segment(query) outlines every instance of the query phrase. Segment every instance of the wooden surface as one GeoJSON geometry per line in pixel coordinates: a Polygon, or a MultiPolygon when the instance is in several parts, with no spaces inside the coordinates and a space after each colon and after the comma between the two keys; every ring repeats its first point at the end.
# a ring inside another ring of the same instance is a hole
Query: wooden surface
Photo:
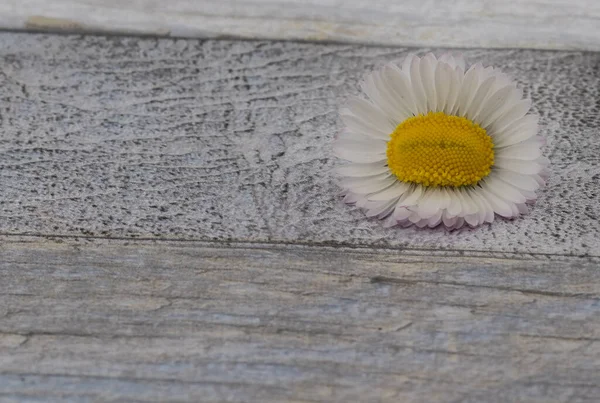
{"type": "Polygon", "coordinates": [[[342,204],[332,171],[337,162],[331,155],[331,141],[340,127],[336,110],[350,93],[356,93],[359,79],[375,66],[406,56],[408,49],[270,42],[211,41],[0,34],[0,57],[4,60],[0,93],[3,104],[0,144],[4,188],[0,195],[0,233],[248,241],[471,250],[600,256],[600,206],[598,202],[600,99],[599,53],[516,50],[466,50],[466,58],[494,65],[514,76],[533,100],[533,110],[541,114],[541,134],[547,138],[546,153],[553,163],[550,180],[530,215],[512,222],[500,219],[491,226],[458,232],[386,229],[377,220],[367,220],[361,212],[342,204]]]}
{"type": "Polygon", "coordinates": [[[231,36],[254,39],[291,39],[352,42],[404,46],[432,46],[600,50],[600,3],[596,0],[526,0],[512,1],[490,0],[466,0],[456,1],[434,0],[172,0],[141,0],[133,1],[111,0],[5,0],[0,3],[0,27],[18,29],[59,30],[73,32],[100,32],[218,38],[231,36]]]}
{"type": "Polygon", "coordinates": [[[344,248],[259,245],[230,245],[174,242],[70,241],[60,243],[11,237],[3,239],[0,267],[0,396],[19,401],[42,399],[70,401],[341,402],[592,402],[600,399],[600,290],[598,278],[598,259],[487,255],[479,253],[436,253],[417,251],[360,251],[344,248]]]}
{"type": "Polygon", "coordinates": [[[329,144],[339,127],[336,110],[347,95],[357,92],[357,82],[366,71],[417,49],[279,42],[152,39],[0,33],[0,401],[403,402],[591,402],[600,401],[600,259],[598,186],[600,53],[518,50],[466,50],[466,58],[497,66],[514,76],[533,99],[553,165],[551,179],[529,217],[472,230],[384,229],[338,199],[329,144]]]}

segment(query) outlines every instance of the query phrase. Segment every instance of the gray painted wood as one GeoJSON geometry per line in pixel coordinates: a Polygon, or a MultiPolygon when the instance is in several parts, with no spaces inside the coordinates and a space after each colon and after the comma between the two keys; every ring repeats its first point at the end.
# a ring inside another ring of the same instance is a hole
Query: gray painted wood
{"type": "Polygon", "coordinates": [[[214,41],[37,35],[0,33],[0,401],[31,401],[374,402],[587,402],[600,400],[600,303],[598,204],[599,53],[514,50],[465,50],[467,58],[498,66],[514,76],[534,100],[553,164],[550,182],[530,216],[473,230],[460,231],[387,229],[338,201],[329,144],[339,127],[336,110],[366,71],[417,50],[273,42],[214,41]]]}
{"type": "Polygon", "coordinates": [[[434,46],[600,50],[600,3],[595,0],[522,0],[515,2],[496,0],[466,0],[456,1],[434,0],[377,0],[169,0],[141,0],[125,2],[121,0],[5,0],[0,3],[0,27],[18,29],[36,29],[93,32],[111,32],[194,37],[214,37],[232,36],[256,39],[297,39],[317,41],[340,41],[407,46],[434,46]]]}
{"type": "Polygon", "coordinates": [[[348,248],[151,241],[116,241],[3,237],[0,249],[0,401],[72,401],[333,402],[590,402],[600,400],[600,286],[597,258],[559,257],[429,251],[361,250],[348,248]]]}
{"type": "Polygon", "coordinates": [[[267,242],[486,251],[600,256],[600,238],[598,190],[600,143],[599,139],[600,55],[595,53],[518,50],[467,50],[464,55],[470,60],[495,65],[515,77],[534,102],[534,110],[541,115],[541,131],[548,141],[546,153],[553,162],[551,179],[530,215],[514,221],[497,220],[493,225],[449,233],[443,230],[383,229],[378,221],[365,219],[362,213],[341,203],[332,170],[337,162],[331,155],[330,144],[339,127],[337,110],[346,97],[357,92],[357,83],[366,72],[390,60],[402,59],[412,49],[276,42],[150,39],[110,37],[52,36],[5,33],[0,35],[0,97],[2,106],[0,127],[0,233],[49,235],[267,242]]]}

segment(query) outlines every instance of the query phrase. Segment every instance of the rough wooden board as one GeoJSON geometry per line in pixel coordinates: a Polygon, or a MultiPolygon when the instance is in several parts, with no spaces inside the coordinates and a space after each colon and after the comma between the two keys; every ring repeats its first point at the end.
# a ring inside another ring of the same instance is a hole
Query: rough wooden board
{"type": "Polygon", "coordinates": [[[233,36],[247,38],[341,41],[391,45],[523,48],[600,50],[600,4],[595,0],[523,0],[512,2],[493,0],[429,1],[411,0],[344,0],[172,0],[167,2],[159,0],[143,0],[124,2],[120,0],[4,0],[0,5],[0,27],[18,29],[35,29],[73,31],[134,33],[194,37],[213,37],[233,36]]]}
{"type": "Polygon", "coordinates": [[[600,237],[598,191],[600,143],[600,54],[519,50],[466,50],[466,58],[496,65],[515,77],[534,100],[534,109],[541,114],[542,134],[548,138],[547,152],[553,163],[552,176],[532,214],[516,221],[499,220],[491,226],[448,233],[443,230],[383,229],[380,223],[341,203],[332,171],[337,162],[331,155],[330,144],[339,127],[337,110],[348,94],[357,92],[357,83],[365,72],[385,62],[404,57],[410,50],[353,46],[265,42],[215,41],[0,34],[0,98],[3,104],[0,137],[0,233],[83,235],[106,237],[150,237],[179,239],[256,241],[476,250],[600,256],[600,237]]]}
{"type": "Polygon", "coordinates": [[[4,237],[0,247],[0,399],[10,401],[66,400],[79,401],[328,402],[579,402],[600,400],[600,283],[597,258],[587,258],[446,252],[381,250],[376,253],[344,248],[263,245],[247,246],[189,242],[109,241],[52,242],[4,237]]]}

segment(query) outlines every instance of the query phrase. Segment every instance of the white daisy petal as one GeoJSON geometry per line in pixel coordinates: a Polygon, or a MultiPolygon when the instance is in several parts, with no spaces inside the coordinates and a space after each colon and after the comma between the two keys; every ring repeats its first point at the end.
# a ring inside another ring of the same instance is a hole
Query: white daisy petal
{"type": "Polygon", "coordinates": [[[542,156],[539,142],[534,138],[533,141],[528,140],[528,141],[498,149],[497,148],[496,155],[499,157],[522,160],[535,160],[542,156]]]}
{"type": "Polygon", "coordinates": [[[465,61],[463,56],[461,53],[457,54],[453,54],[447,53],[442,55],[439,59],[440,62],[447,64],[453,69],[458,69],[462,70],[462,74],[464,74],[465,68],[465,61]]]}
{"type": "Polygon", "coordinates": [[[504,147],[520,143],[529,139],[532,137],[536,136],[538,129],[538,123],[539,117],[536,115],[528,115],[519,119],[509,126],[502,132],[493,135],[496,147],[504,147]]]}
{"type": "Polygon", "coordinates": [[[419,214],[415,212],[411,212],[411,214],[408,218],[408,220],[414,224],[416,224],[423,220],[422,219],[419,214]]]}
{"type": "Polygon", "coordinates": [[[455,57],[457,68],[458,66],[458,69],[464,72],[466,68],[465,61],[465,60],[462,54],[461,54],[457,57],[455,57]]]}
{"type": "Polygon", "coordinates": [[[529,201],[535,201],[537,198],[537,196],[535,192],[528,191],[524,190],[521,190],[521,192],[528,202],[529,201]]]}
{"type": "Polygon", "coordinates": [[[454,226],[458,218],[459,217],[454,216],[450,216],[445,212],[442,217],[443,223],[446,227],[450,228],[454,226]]]}
{"type": "Polygon", "coordinates": [[[489,77],[494,76],[494,71],[493,67],[489,66],[488,67],[482,68],[480,72],[480,80],[484,80],[488,78],[489,77]]]}
{"type": "Polygon", "coordinates": [[[396,181],[394,184],[386,189],[368,196],[366,197],[370,200],[376,201],[380,201],[392,199],[397,199],[401,196],[410,188],[409,184],[402,182],[396,181]]]}
{"type": "Polygon", "coordinates": [[[400,202],[399,202],[396,207],[394,211],[393,216],[399,222],[407,220],[407,219],[414,213],[405,207],[401,206],[400,207],[400,202]]]}
{"type": "Polygon", "coordinates": [[[518,217],[520,214],[519,210],[516,204],[511,204],[512,213],[512,217],[518,217]]]}
{"type": "Polygon", "coordinates": [[[479,219],[478,214],[472,214],[464,217],[464,218],[468,225],[472,227],[476,227],[479,223],[479,219]]]}
{"type": "Polygon", "coordinates": [[[376,141],[366,142],[355,136],[355,140],[347,140],[343,139],[336,142],[336,147],[350,151],[355,151],[362,152],[370,154],[386,154],[386,142],[376,141]]]}
{"type": "Polygon", "coordinates": [[[542,171],[545,171],[545,168],[551,163],[547,157],[543,156],[542,156],[537,159],[536,158],[536,162],[543,166],[544,168],[542,171]]]}
{"type": "Polygon", "coordinates": [[[455,59],[453,55],[449,53],[445,53],[447,54],[443,54],[439,59],[440,62],[444,62],[439,64],[446,64],[450,67],[452,68],[456,67],[456,63],[455,59]]]}
{"type": "Polygon", "coordinates": [[[449,194],[450,198],[450,203],[447,209],[447,213],[450,217],[454,217],[459,215],[462,210],[461,197],[457,194],[460,192],[450,188],[452,189],[448,189],[449,194]]]}
{"type": "Polygon", "coordinates": [[[370,183],[359,186],[354,186],[351,188],[353,192],[361,194],[367,194],[372,193],[379,192],[387,188],[393,184],[397,181],[395,177],[389,176],[391,177],[378,181],[374,181],[370,183]]]}
{"type": "Polygon", "coordinates": [[[368,199],[364,197],[364,194],[362,198],[361,196],[356,202],[355,205],[360,208],[363,209],[367,208],[366,207],[369,203],[368,199]]]}
{"type": "Polygon", "coordinates": [[[373,217],[377,216],[381,218],[387,217],[393,210],[397,202],[397,198],[381,202],[374,206],[366,212],[366,217],[373,217]]]}
{"type": "Polygon", "coordinates": [[[512,217],[512,210],[508,202],[500,198],[494,194],[482,188],[480,188],[479,192],[491,206],[493,208],[494,212],[504,217],[508,218],[512,217]]]}
{"type": "Polygon", "coordinates": [[[518,173],[502,169],[496,169],[490,176],[497,177],[497,178],[522,190],[533,191],[537,190],[540,186],[540,185],[533,176],[518,173]]]}
{"type": "Polygon", "coordinates": [[[474,117],[474,121],[479,124],[483,127],[487,127],[490,122],[489,122],[494,115],[495,112],[499,110],[503,106],[510,95],[514,91],[514,87],[511,85],[506,85],[493,93],[482,103],[481,108],[478,114],[474,117]]]}
{"type": "Polygon", "coordinates": [[[482,224],[487,222],[491,224],[494,220],[495,216],[494,210],[484,197],[477,195],[477,199],[480,210],[479,213],[479,223],[482,224]]]}
{"type": "Polygon", "coordinates": [[[442,63],[438,63],[435,72],[435,86],[437,99],[436,102],[436,107],[433,111],[442,111],[446,109],[447,105],[448,97],[450,92],[452,81],[452,72],[451,68],[448,64],[442,63]]]}
{"type": "Polygon", "coordinates": [[[384,147],[387,147],[387,143],[389,139],[386,140],[382,139],[377,139],[371,136],[366,135],[354,132],[349,129],[345,128],[345,129],[339,132],[336,138],[336,142],[340,142],[349,141],[353,142],[357,141],[367,143],[377,142],[384,147]]]}
{"type": "Polygon", "coordinates": [[[375,72],[370,76],[366,78],[363,84],[363,89],[369,97],[385,114],[392,121],[397,124],[408,117],[407,112],[398,96],[389,88],[388,80],[388,75],[385,75],[385,70],[380,72],[375,72]]]}
{"type": "Polygon", "coordinates": [[[378,129],[385,133],[390,133],[394,130],[397,123],[393,124],[389,121],[387,116],[383,113],[381,109],[376,106],[372,103],[364,99],[357,97],[351,97],[346,104],[346,108],[351,111],[351,113],[360,119],[364,122],[370,122],[374,125],[377,124],[378,129]]]}
{"type": "Polygon", "coordinates": [[[519,204],[517,205],[516,205],[520,213],[520,214],[524,215],[529,213],[529,209],[527,205],[525,204],[519,204]]]}
{"type": "Polygon", "coordinates": [[[495,161],[495,166],[503,169],[518,173],[530,175],[538,174],[542,170],[544,166],[540,164],[535,161],[526,161],[504,158],[497,157],[495,161]]]}
{"type": "Polygon", "coordinates": [[[458,68],[463,71],[463,75],[464,74],[465,68],[465,61],[463,56],[462,53],[452,55],[450,54],[441,55],[440,61],[444,62],[450,65],[450,67],[454,69],[458,68]]]}
{"type": "Polygon", "coordinates": [[[449,90],[447,99],[445,107],[443,111],[448,115],[450,115],[458,108],[457,105],[458,99],[461,91],[461,87],[463,82],[463,74],[457,69],[452,71],[451,70],[449,90]]]}
{"type": "Polygon", "coordinates": [[[480,198],[482,203],[485,207],[485,217],[484,222],[491,223],[494,221],[495,215],[494,211],[490,204],[489,203],[485,198],[482,197],[480,198]]]}
{"type": "Polygon", "coordinates": [[[389,172],[385,173],[376,175],[361,177],[347,177],[341,180],[340,184],[343,188],[352,189],[356,187],[360,187],[368,185],[375,182],[380,182],[392,176],[389,172]]]}
{"type": "Polygon", "coordinates": [[[436,188],[429,188],[424,193],[418,207],[418,212],[421,218],[429,218],[436,214],[438,211],[443,210],[443,200],[441,196],[441,192],[436,188]]]}
{"type": "Polygon", "coordinates": [[[514,89],[516,89],[516,83],[513,82],[508,76],[508,75],[502,72],[498,69],[494,69],[493,72],[493,76],[496,78],[495,83],[491,90],[490,94],[492,94],[505,87],[509,86],[513,88],[514,89]]]}
{"type": "Polygon", "coordinates": [[[390,228],[395,226],[398,225],[398,221],[392,216],[394,215],[389,215],[388,217],[384,219],[383,223],[383,227],[386,228],[390,228]]]}
{"type": "Polygon", "coordinates": [[[428,219],[428,227],[433,228],[434,228],[439,225],[442,221],[442,215],[443,211],[441,210],[439,210],[436,214],[428,219]]]}
{"type": "Polygon", "coordinates": [[[413,223],[407,219],[407,220],[402,221],[398,221],[398,226],[399,224],[402,228],[406,228],[409,227],[413,225],[413,223]]]}
{"type": "Polygon", "coordinates": [[[456,113],[456,115],[461,116],[465,116],[467,110],[470,105],[475,93],[476,93],[479,83],[479,71],[481,67],[480,65],[474,65],[468,70],[463,79],[460,91],[457,102],[452,113],[452,114],[456,113]]]}
{"type": "Polygon", "coordinates": [[[547,181],[550,175],[550,172],[548,168],[548,165],[545,165],[543,170],[538,174],[544,181],[547,181]]]}
{"type": "Polygon", "coordinates": [[[531,107],[531,100],[527,99],[516,102],[505,114],[504,114],[497,119],[490,127],[490,131],[493,133],[497,133],[505,131],[508,126],[509,126],[519,119],[525,116],[531,107]]]}
{"type": "Polygon", "coordinates": [[[357,201],[361,199],[361,196],[357,194],[350,192],[348,192],[344,197],[343,202],[349,204],[353,204],[357,202],[357,201]]]}
{"type": "Polygon", "coordinates": [[[442,205],[442,209],[446,210],[450,205],[451,203],[451,196],[447,188],[443,187],[444,188],[440,188],[440,196],[442,205]]]}
{"type": "MultiPolygon", "coordinates": [[[[543,176],[538,174],[539,175],[531,175],[532,178],[537,182],[540,187],[543,186],[545,186],[546,182],[546,181],[543,176]]],[[[531,189],[526,189],[529,190],[531,189]]]]}
{"type": "Polygon", "coordinates": [[[450,226],[446,225],[444,221],[443,221],[449,231],[452,231],[460,228],[459,224],[461,219],[464,224],[464,218],[462,218],[456,217],[454,221],[453,225],[450,226]]]}
{"type": "Polygon", "coordinates": [[[386,218],[391,215],[395,207],[394,201],[388,201],[386,202],[380,202],[380,206],[368,208],[365,212],[366,217],[375,217],[381,220],[386,218]]]}
{"type": "Polygon", "coordinates": [[[423,194],[423,187],[419,185],[418,185],[409,190],[409,192],[410,192],[406,199],[403,200],[402,203],[405,206],[412,206],[417,204],[421,198],[423,194]]]}
{"type": "Polygon", "coordinates": [[[419,71],[425,95],[427,102],[427,111],[437,111],[437,98],[435,84],[435,71],[437,62],[434,56],[430,53],[422,59],[419,67],[419,71]]]}
{"type": "Polygon", "coordinates": [[[366,153],[364,152],[351,150],[343,147],[334,146],[333,150],[335,155],[343,159],[356,163],[369,163],[386,162],[387,158],[385,153],[366,153]]]}
{"type": "Polygon", "coordinates": [[[482,224],[488,220],[489,217],[489,222],[492,222],[494,218],[494,211],[484,197],[483,197],[476,192],[471,190],[470,194],[473,201],[477,206],[477,213],[478,223],[482,224]]]}
{"type": "Polygon", "coordinates": [[[417,115],[417,110],[415,104],[409,77],[394,65],[392,64],[387,64],[382,71],[382,75],[388,86],[395,100],[394,106],[397,108],[398,117],[403,120],[413,115],[417,115]]]}
{"type": "MultiPolygon", "coordinates": [[[[502,90],[506,92],[508,88],[508,93],[505,98],[503,103],[497,106],[486,105],[486,109],[489,114],[484,117],[480,118],[480,125],[487,130],[489,130],[490,126],[499,118],[508,112],[509,109],[517,102],[522,99],[523,93],[521,89],[514,87],[514,84],[512,84],[504,87],[502,90]]],[[[500,93],[499,96],[504,94],[500,93]]],[[[488,97],[488,102],[490,99],[488,97]]]]}
{"type": "Polygon", "coordinates": [[[482,181],[481,186],[488,191],[495,194],[495,195],[504,200],[514,203],[525,203],[526,199],[520,191],[516,188],[500,180],[493,177],[487,177],[482,181]]]}
{"type": "Polygon", "coordinates": [[[402,71],[408,75],[410,78],[410,72],[413,59],[417,58],[417,56],[416,55],[411,53],[411,54],[408,55],[403,62],[402,67],[402,71]]]}
{"type": "Polygon", "coordinates": [[[415,103],[417,107],[417,112],[423,114],[427,114],[427,101],[424,88],[422,84],[420,72],[420,65],[421,59],[417,57],[412,59],[410,67],[410,79],[413,92],[415,99],[415,103]]]}
{"type": "Polygon", "coordinates": [[[355,163],[337,167],[336,170],[338,174],[342,176],[357,177],[361,177],[381,174],[389,171],[389,169],[384,162],[375,162],[377,163],[359,164],[355,164],[355,163]]]}
{"type": "Polygon", "coordinates": [[[414,224],[419,228],[423,228],[427,226],[428,226],[429,219],[423,219],[418,221],[414,224]]]}
{"type": "MultiPolygon", "coordinates": [[[[393,117],[394,111],[387,98],[386,95],[380,92],[378,83],[380,72],[375,72],[367,77],[365,79],[362,84],[362,89],[372,102],[389,118],[393,117]]],[[[392,131],[387,131],[388,135],[392,131]]],[[[392,129],[393,132],[393,126],[392,129]]]]}
{"type": "Polygon", "coordinates": [[[363,121],[355,115],[346,113],[342,109],[340,116],[343,122],[344,122],[348,129],[356,133],[382,140],[386,141],[390,139],[390,133],[394,130],[388,131],[383,130],[384,126],[380,125],[379,122],[377,124],[373,123],[367,123],[363,121]]]}
{"type": "Polygon", "coordinates": [[[477,202],[473,199],[477,195],[471,190],[463,192],[457,192],[461,201],[462,209],[461,213],[458,216],[463,217],[467,215],[476,214],[479,208],[477,202]]]}
{"type": "Polygon", "coordinates": [[[465,116],[476,123],[480,122],[476,119],[484,101],[487,97],[489,93],[491,88],[494,84],[496,79],[494,76],[490,76],[483,81],[479,86],[476,91],[474,95],[471,103],[465,113],[465,116]]]}

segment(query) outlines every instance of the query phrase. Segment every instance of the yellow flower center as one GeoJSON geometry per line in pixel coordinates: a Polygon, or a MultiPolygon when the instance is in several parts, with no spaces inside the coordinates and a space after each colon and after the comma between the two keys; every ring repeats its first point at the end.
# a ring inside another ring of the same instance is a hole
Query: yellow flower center
{"type": "Polygon", "coordinates": [[[391,139],[387,145],[387,157],[389,169],[400,181],[416,183],[428,186],[447,186],[456,187],[474,185],[489,174],[494,161],[493,141],[484,129],[466,118],[447,115],[442,112],[431,112],[426,115],[420,115],[409,118],[399,124],[391,135],[391,139]]]}

